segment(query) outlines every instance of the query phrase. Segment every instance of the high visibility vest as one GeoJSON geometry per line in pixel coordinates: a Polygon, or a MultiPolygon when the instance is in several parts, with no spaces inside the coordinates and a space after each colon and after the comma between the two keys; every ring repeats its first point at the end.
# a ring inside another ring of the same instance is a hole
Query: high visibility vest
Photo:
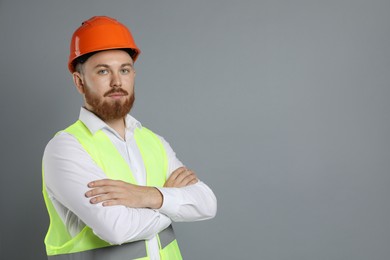
{"type": "MultiPolygon", "coordinates": [[[[43,195],[50,219],[50,223],[48,231],[45,238],[46,251],[49,259],[58,260],[82,260],[132,259],[145,260],[149,259],[147,247],[147,241],[143,240],[127,243],[120,245],[112,245],[96,236],[90,227],[85,226],[76,236],[72,237],[49,199],[43,177],[43,195]]],[[[128,182],[133,184],[137,184],[133,175],[127,164],[107,135],[101,129],[92,135],[86,126],[80,120],[63,130],[76,138],[91,157],[110,179],[120,180],[128,182]]],[[[147,173],[147,186],[161,187],[165,184],[168,162],[165,150],[159,138],[151,131],[144,127],[135,129],[134,137],[139,148],[147,173]]],[[[157,236],[159,246],[160,258],[163,260],[171,260],[182,259],[178,245],[171,225],[168,228],[160,232],[157,236]]]]}

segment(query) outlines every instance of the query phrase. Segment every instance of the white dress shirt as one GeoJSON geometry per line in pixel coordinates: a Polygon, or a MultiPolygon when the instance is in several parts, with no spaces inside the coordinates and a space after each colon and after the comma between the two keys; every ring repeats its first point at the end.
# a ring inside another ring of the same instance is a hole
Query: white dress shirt
{"type": "MultiPolygon", "coordinates": [[[[215,195],[207,185],[199,180],[196,184],[181,188],[159,188],[163,196],[163,206],[157,210],[142,208],[130,208],[123,206],[114,206],[104,207],[100,204],[91,204],[85,193],[90,189],[86,186],[91,181],[108,178],[100,167],[99,168],[75,137],[65,132],[61,132],[52,139],[46,147],[43,158],[43,165],[46,188],[50,199],[72,236],[77,235],[87,224],[98,237],[112,244],[120,244],[144,239],[148,240],[148,249],[151,259],[160,259],[156,234],[168,227],[172,221],[193,221],[209,219],[215,216],[217,204],[215,195]]],[[[115,131],[94,114],[84,108],[81,108],[79,118],[93,134],[100,129],[106,133],[129,166],[139,186],[146,185],[146,176],[145,167],[141,155],[134,138],[134,130],[143,126],[129,114],[125,119],[126,127],[125,140],[115,131]]],[[[183,166],[170,146],[163,138],[159,137],[166,151],[168,160],[168,176],[176,169],[183,166]]]]}

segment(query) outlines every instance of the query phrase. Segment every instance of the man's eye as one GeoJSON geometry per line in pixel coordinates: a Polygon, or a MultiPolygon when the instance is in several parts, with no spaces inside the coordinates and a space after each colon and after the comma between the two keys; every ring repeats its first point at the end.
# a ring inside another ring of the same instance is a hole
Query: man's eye
{"type": "Polygon", "coordinates": [[[108,74],[108,70],[104,69],[105,70],[99,70],[98,73],[100,75],[104,75],[108,74]]]}
{"type": "Polygon", "coordinates": [[[123,74],[127,74],[131,71],[128,69],[122,69],[121,72],[123,74]]]}

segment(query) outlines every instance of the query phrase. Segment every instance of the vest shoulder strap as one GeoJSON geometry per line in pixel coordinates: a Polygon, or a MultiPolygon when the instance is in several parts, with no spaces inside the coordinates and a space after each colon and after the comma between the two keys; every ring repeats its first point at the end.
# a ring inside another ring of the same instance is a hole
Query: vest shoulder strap
{"type": "Polygon", "coordinates": [[[104,132],[100,130],[93,135],[89,130],[79,119],[78,121],[64,130],[66,132],[74,136],[80,143],[86,151],[92,158],[95,162],[105,173],[109,178],[116,180],[120,180],[135,184],[136,182],[130,169],[125,161],[109,138],[104,132]]]}

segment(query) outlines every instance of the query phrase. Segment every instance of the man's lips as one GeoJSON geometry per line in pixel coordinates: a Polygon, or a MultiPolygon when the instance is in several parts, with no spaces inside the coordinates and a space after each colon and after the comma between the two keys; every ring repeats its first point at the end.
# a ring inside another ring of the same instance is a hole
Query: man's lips
{"type": "Polygon", "coordinates": [[[127,95],[123,93],[112,93],[114,94],[110,94],[107,96],[112,97],[123,96],[127,95]]]}

